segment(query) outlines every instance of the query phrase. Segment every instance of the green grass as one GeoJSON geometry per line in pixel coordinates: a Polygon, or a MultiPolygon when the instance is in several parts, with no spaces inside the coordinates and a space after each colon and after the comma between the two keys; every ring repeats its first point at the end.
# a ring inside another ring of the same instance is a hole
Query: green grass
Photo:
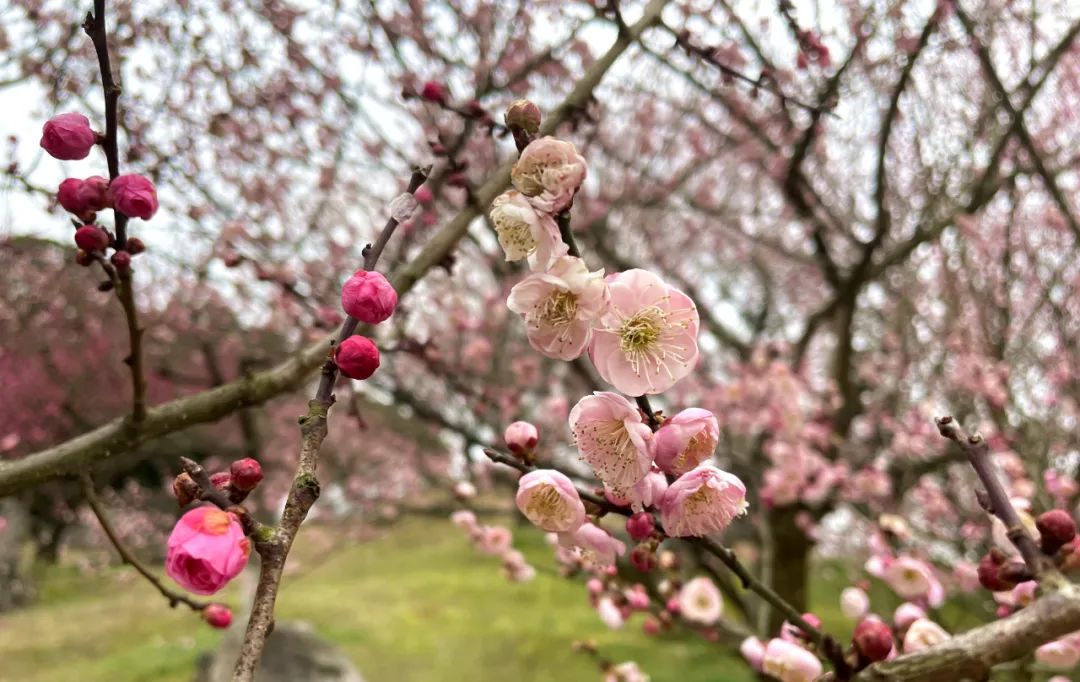
{"type": "MultiPolygon", "coordinates": [[[[448,680],[536,682],[550,680],[599,680],[595,662],[570,648],[573,640],[594,638],[604,656],[614,661],[635,660],[658,682],[739,681],[752,679],[745,667],[716,645],[688,633],[674,633],[661,643],[640,633],[640,615],[616,632],[604,627],[588,604],[581,584],[554,575],[554,561],[540,534],[527,528],[515,528],[515,543],[541,571],[534,581],[521,586],[504,579],[497,559],[477,554],[460,531],[444,521],[408,520],[377,539],[324,551],[317,528],[304,529],[295,551],[299,573],[286,579],[278,606],[279,620],[309,620],[319,633],[340,645],[370,682],[421,682],[448,680]]],[[[27,682],[189,682],[198,653],[212,649],[221,636],[185,609],[169,610],[163,599],[129,569],[117,568],[103,574],[85,575],[69,567],[50,567],[44,574],[41,599],[32,608],[0,616],[0,679],[27,682]]],[[[236,588],[229,588],[222,601],[237,604],[236,588]]]]}

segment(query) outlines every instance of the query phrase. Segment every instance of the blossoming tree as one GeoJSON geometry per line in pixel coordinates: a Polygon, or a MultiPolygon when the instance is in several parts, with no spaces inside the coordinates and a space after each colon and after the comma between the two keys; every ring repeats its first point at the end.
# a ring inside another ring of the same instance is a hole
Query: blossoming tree
{"type": "MultiPolygon", "coordinates": [[[[460,472],[501,476],[515,486],[517,509],[549,537],[567,574],[580,575],[601,620],[614,628],[638,613],[648,634],[679,627],[739,648],[748,665],[775,679],[982,680],[998,665],[1019,661],[1041,671],[1068,670],[1080,662],[1080,594],[1067,575],[1080,565],[1075,525],[1076,322],[1076,118],[1080,18],[1068,3],[836,3],[816,15],[797,2],[489,3],[296,9],[285,3],[192,3],[184,7],[96,3],[78,34],[67,6],[13,1],[17,30],[1,33],[8,85],[30,82],[63,112],[45,122],[39,146],[56,160],[97,164],[53,189],[16,157],[6,170],[14,192],[57,203],[75,222],[73,262],[102,273],[101,293],[117,298],[125,350],[127,399],[114,418],[78,435],[50,433],[25,403],[11,401],[14,428],[1,435],[0,494],[15,495],[72,478],[117,549],[173,603],[184,603],[219,628],[233,619],[226,606],[182,595],[129,552],[101,502],[94,476],[131,456],[153,458],[158,440],[195,425],[213,423],[290,392],[311,396],[297,435],[275,430],[275,442],[291,453],[287,474],[271,471],[258,451],[213,465],[168,453],[181,514],[168,541],[167,574],[191,593],[212,595],[257,554],[261,573],[234,679],[253,679],[292,542],[333,475],[326,463],[346,391],[383,399],[446,439],[460,464],[447,484],[466,502],[475,488],[460,472]],[[164,312],[155,296],[137,286],[144,271],[215,291],[239,319],[250,306],[290,351],[230,381],[219,373],[211,388],[163,398],[148,378],[147,320],[164,312]],[[813,549],[854,567],[841,600],[854,634],[841,640],[808,611],[807,588],[813,549]],[[935,611],[951,596],[977,616],[978,626],[949,633],[935,611]],[[153,261],[157,252],[185,251],[160,229],[164,211],[196,248],[177,264],[153,261]],[[129,67],[136,55],[172,72],[180,98],[129,67]],[[284,508],[272,523],[260,522],[251,493],[276,487],[284,508]]],[[[534,575],[506,531],[462,508],[453,519],[517,581],[534,575]]],[[[66,397],[31,390],[43,382],[5,342],[3,374],[55,413],[66,397]]],[[[644,679],[634,663],[608,662],[594,652],[608,681],[644,679]]],[[[385,481],[415,460],[377,469],[385,481]]]]}

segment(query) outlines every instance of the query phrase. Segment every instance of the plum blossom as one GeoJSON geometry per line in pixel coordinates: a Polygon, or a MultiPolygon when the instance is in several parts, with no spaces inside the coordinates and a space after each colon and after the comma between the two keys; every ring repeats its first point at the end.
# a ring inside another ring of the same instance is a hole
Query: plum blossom
{"type": "Polygon", "coordinates": [[[607,670],[604,675],[603,682],[650,682],[650,677],[639,668],[635,661],[627,661],[614,666],[607,670]]]}
{"type": "Polygon", "coordinates": [[[528,422],[522,421],[517,421],[510,424],[504,432],[504,441],[509,449],[515,454],[519,454],[530,451],[537,445],[539,435],[536,426],[528,422]]]}
{"type": "Polygon", "coordinates": [[[661,519],[665,532],[672,537],[703,536],[725,529],[735,518],[744,514],[748,507],[745,485],[736,476],[711,465],[704,465],[679,477],[665,492],[660,503],[661,519]]]}
{"type": "Polygon", "coordinates": [[[741,654],[752,669],[759,672],[761,671],[765,653],[765,645],[758,637],[748,637],[741,642],[739,649],[741,654]]]}
{"type": "Polygon", "coordinates": [[[578,529],[585,520],[585,508],[573,483],[563,473],[553,470],[539,469],[526,474],[519,479],[516,501],[519,510],[536,526],[548,532],[570,532],[578,529]]]}
{"type": "Polygon", "coordinates": [[[823,668],[821,663],[816,656],[797,644],[778,638],[774,638],[768,642],[765,648],[762,664],[762,672],[784,682],[810,682],[822,674],[823,668]]]}
{"type": "Polygon", "coordinates": [[[665,421],[655,434],[651,444],[656,465],[665,472],[678,476],[683,474],[711,458],[719,440],[719,427],[716,417],[712,412],[699,408],[688,408],[665,421]]]}
{"type": "Polygon", "coordinates": [[[398,299],[397,293],[385,276],[378,272],[359,269],[343,284],[341,296],[342,307],[346,313],[364,323],[375,324],[383,322],[392,315],[397,305],[398,299]]]}
{"type": "Polygon", "coordinates": [[[501,556],[511,548],[512,540],[512,534],[509,529],[501,526],[481,526],[475,537],[477,549],[486,554],[497,556],[501,556]]]}
{"type": "Polygon", "coordinates": [[[478,528],[477,517],[471,510],[458,510],[450,514],[450,521],[456,526],[466,531],[472,531],[478,528]]]}
{"type": "Polygon", "coordinates": [[[622,494],[618,494],[609,487],[605,487],[605,497],[614,504],[622,506],[629,506],[637,513],[649,507],[658,506],[662,497],[668,486],[667,478],[658,471],[652,470],[640,481],[622,494]]]}
{"type": "Polygon", "coordinates": [[[893,618],[894,626],[901,631],[906,630],[913,623],[918,620],[926,617],[926,613],[922,608],[915,604],[909,602],[905,602],[896,608],[893,618]]]}
{"type": "Polygon", "coordinates": [[[949,634],[938,624],[926,618],[922,618],[913,622],[909,627],[904,637],[903,644],[903,652],[908,653],[928,648],[950,638],[949,634]]]}
{"type": "Polygon", "coordinates": [[[574,531],[559,534],[560,545],[567,548],[576,548],[579,555],[585,563],[594,567],[613,566],[617,557],[623,555],[626,549],[625,544],[614,537],[598,526],[590,522],[586,522],[574,531]]]}
{"type": "Polygon", "coordinates": [[[607,596],[600,598],[597,603],[596,610],[602,621],[606,625],[612,629],[616,629],[621,628],[624,623],[624,619],[620,610],[611,597],[607,596]]]}
{"type": "Polygon", "coordinates": [[[648,441],[653,435],[649,427],[644,423],[637,407],[622,396],[611,392],[597,392],[581,399],[570,412],[569,425],[582,458],[593,468],[599,478],[619,494],[641,481],[651,469],[651,459],[648,450],[648,441]]]}
{"type": "Polygon", "coordinates": [[[198,594],[208,595],[217,592],[242,571],[250,554],[250,545],[237,518],[232,514],[210,506],[204,506],[187,511],[179,520],[168,538],[166,562],[166,573],[185,589],[198,594]]]}
{"type": "Polygon", "coordinates": [[[847,587],[842,592],[840,598],[841,611],[848,619],[857,620],[863,617],[868,612],[870,604],[869,597],[865,591],[857,587],[847,587]]]}
{"type": "Polygon", "coordinates": [[[677,597],[680,613],[684,619],[705,625],[715,624],[723,614],[723,600],[717,587],[708,577],[699,576],[686,583],[680,590],[677,597]]]}
{"type": "Polygon", "coordinates": [[[58,160],[78,160],[86,158],[97,141],[98,136],[90,127],[89,119],[84,115],[77,113],[66,113],[57,115],[50,119],[44,124],[40,145],[45,151],[58,160]]]}
{"type": "Polygon", "coordinates": [[[152,181],[143,176],[136,174],[126,174],[114,178],[110,184],[110,191],[115,209],[127,216],[149,220],[156,212],[159,206],[155,187],[152,181]]]}
{"type": "Polygon", "coordinates": [[[512,288],[507,301],[509,309],[523,316],[530,345],[539,352],[550,358],[568,361],[581,356],[592,337],[592,325],[607,304],[607,287],[603,278],[603,270],[590,272],[582,259],[570,256],[562,256],[555,259],[545,271],[532,273],[512,288]]]}
{"type": "Polygon", "coordinates": [[[668,285],[655,275],[644,270],[633,269],[608,277],[610,305],[601,316],[589,347],[589,355],[600,376],[624,394],[636,396],[663,392],[690,373],[698,356],[697,338],[699,318],[695,303],[682,292],[668,285]]]}
{"type": "Polygon", "coordinates": [[[545,270],[552,260],[566,254],[568,250],[567,245],[563,242],[556,222],[550,215],[537,211],[521,193],[511,190],[496,198],[493,203],[490,215],[507,262],[528,258],[530,267],[536,270],[545,270]]]}
{"type": "Polygon", "coordinates": [[[1046,643],[1040,646],[1035,650],[1034,655],[1037,662],[1053,670],[1060,671],[1070,670],[1080,663],[1080,647],[1075,634],[1046,643]]]}
{"type": "Polygon", "coordinates": [[[572,143],[547,136],[530,142],[522,152],[511,172],[511,180],[515,188],[522,194],[530,198],[532,204],[545,213],[556,214],[569,207],[587,172],[587,164],[572,143]]]}
{"type": "Polygon", "coordinates": [[[909,557],[903,556],[888,562],[881,577],[901,598],[908,600],[925,599],[934,607],[944,602],[944,589],[931,567],[923,561],[909,557]]]}

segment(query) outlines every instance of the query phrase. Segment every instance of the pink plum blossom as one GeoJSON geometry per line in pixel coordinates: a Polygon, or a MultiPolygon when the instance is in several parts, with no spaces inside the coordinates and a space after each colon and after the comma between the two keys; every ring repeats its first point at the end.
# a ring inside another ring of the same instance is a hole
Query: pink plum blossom
{"type": "Polygon", "coordinates": [[[116,177],[110,182],[110,191],[112,196],[114,209],[127,216],[149,220],[156,212],[159,206],[155,186],[149,179],[137,174],[129,174],[116,177]]]}
{"type": "Polygon", "coordinates": [[[471,531],[478,528],[477,517],[471,510],[457,510],[450,515],[451,522],[462,530],[471,531]]]}
{"type": "Polygon", "coordinates": [[[749,665],[753,670],[761,672],[765,653],[765,645],[759,638],[751,636],[744,639],[741,643],[739,649],[741,654],[749,665]]]}
{"type": "Polygon", "coordinates": [[[903,631],[907,629],[913,623],[918,620],[926,617],[926,611],[914,603],[906,602],[896,608],[893,618],[894,625],[898,630],[903,631]]]}
{"type": "Polygon", "coordinates": [[[719,426],[715,415],[710,411],[698,408],[688,408],[665,421],[655,434],[651,443],[656,465],[665,472],[677,476],[683,474],[711,458],[719,440],[719,426]]]}
{"type": "Polygon", "coordinates": [[[857,620],[863,617],[868,612],[870,604],[869,597],[865,591],[857,587],[847,587],[842,592],[840,598],[841,611],[848,619],[857,620]]]}
{"type": "Polygon", "coordinates": [[[762,662],[762,671],[782,682],[811,682],[821,675],[824,667],[816,656],[797,644],[778,638],[774,638],[766,645],[762,662]]]}
{"type": "Polygon", "coordinates": [[[697,339],[699,318],[695,303],[683,293],[663,282],[659,277],[645,270],[633,269],[608,277],[610,304],[600,318],[589,347],[589,356],[602,378],[623,393],[634,396],[659,393],[667,390],[692,371],[698,355],[697,339]]]}
{"type": "Polygon", "coordinates": [[[385,276],[378,272],[359,269],[346,281],[342,288],[341,300],[344,311],[361,322],[375,324],[383,322],[393,314],[398,300],[397,293],[385,276]]]}
{"type": "Polygon", "coordinates": [[[188,511],[179,520],[168,538],[166,564],[166,573],[185,589],[198,594],[208,595],[217,592],[242,571],[247,562],[250,552],[250,542],[244,535],[243,529],[234,515],[211,506],[203,506],[188,511]]]}
{"type": "Polygon", "coordinates": [[[78,113],[65,113],[54,116],[44,124],[40,145],[45,151],[58,160],[78,160],[86,158],[97,141],[98,136],[90,127],[90,123],[87,117],[78,113]]]}
{"type": "Polygon", "coordinates": [[[724,529],[737,517],[745,513],[748,506],[745,486],[736,476],[711,465],[704,465],[681,476],[665,491],[660,504],[661,519],[665,532],[672,537],[704,536],[724,529]]]}
{"type": "Polygon", "coordinates": [[[587,171],[585,159],[579,154],[572,143],[548,136],[532,141],[522,152],[511,172],[511,180],[515,188],[530,199],[538,209],[550,214],[557,214],[570,206],[575,194],[585,178],[587,171]]]}
{"type": "Polygon", "coordinates": [[[926,599],[933,605],[938,605],[943,601],[944,593],[940,582],[936,577],[932,568],[926,563],[920,560],[904,556],[888,562],[881,577],[900,597],[907,600],[926,599]]]}
{"type": "Polygon", "coordinates": [[[647,508],[658,506],[662,497],[668,486],[667,478],[660,471],[652,470],[640,481],[622,494],[618,494],[609,487],[605,486],[605,497],[614,504],[621,506],[629,506],[637,513],[647,508]]]}
{"type": "Polygon", "coordinates": [[[928,619],[924,618],[915,621],[909,626],[903,640],[903,653],[909,653],[931,647],[950,638],[949,634],[938,624],[928,619]]]}
{"type": "Polygon", "coordinates": [[[719,620],[723,613],[723,601],[718,589],[711,579],[705,576],[699,576],[687,582],[680,590],[678,594],[679,611],[684,619],[705,625],[713,625],[719,620]]]}
{"type": "Polygon", "coordinates": [[[631,661],[627,661],[618,664],[607,670],[604,675],[603,682],[650,682],[650,677],[640,669],[636,662],[631,661]]]}
{"type": "Polygon", "coordinates": [[[1074,634],[1049,642],[1038,647],[1034,652],[1035,660],[1042,665],[1056,671],[1064,671],[1074,669],[1080,661],[1080,646],[1074,634]]]}
{"type": "Polygon", "coordinates": [[[539,469],[526,474],[519,479],[516,500],[517,507],[533,524],[545,531],[565,533],[577,530],[585,520],[585,508],[575,487],[568,477],[555,470],[539,469]]]}
{"type": "Polygon", "coordinates": [[[610,392],[597,392],[581,399],[570,412],[569,425],[582,457],[594,470],[599,478],[619,494],[641,481],[650,470],[651,464],[648,442],[653,434],[643,420],[636,406],[620,395],[610,392]]]}
{"type": "Polygon", "coordinates": [[[563,242],[556,222],[550,215],[537,211],[522,193],[511,190],[496,198],[493,203],[490,216],[507,261],[514,261],[528,258],[530,267],[535,270],[545,270],[553,259],[565,255],[568,249],[567,245],[563,242]]]}
{"type": "Polygon", "coordinates": [[[481,526],[476,538],[478,550],[486,554],[500,556],[510,549],[512,542],[512,534],[507,528],[500,526],[481,526]]]}
{"type": "Polygon", "coordinates": [[[597,603],[596,610],[602,621],[606,625],[612,629],[616,629],[621,628],[625,620],[620,609],[608,595],[600,598],[597,603]]]}
{"type": "Polygon", "coordinates": [[[555,259],[545,271],[532,273],[512,288],[507,301],[509,309],[523,316],[530,345],[539,352],[550,358],[568,361],[581,356],[592,337],[592,326],[607,304],[607,289],[602,270],[590,272],[582,259],[570,256],[562,256],[555,259]]]}
{"type": "Polygon", "coordinates": [[[588,564],[595,567],[613,566],[618,556],[622,556],[626,549],[625,544],[614,537],[598,526],[590,522],[586,522],[574,531],[560,534],[559,539],[561,545],[568,548],[575,547],[583,560],[588,564]]]}
{"type": "Polygon", "coordinates": [[[539,435],[536,426],[528,422],[522,421],[517,421],[510,424],[504,432],[504,441],[512,453],[519,454],[532,451],[537,445],[539,435]]]}

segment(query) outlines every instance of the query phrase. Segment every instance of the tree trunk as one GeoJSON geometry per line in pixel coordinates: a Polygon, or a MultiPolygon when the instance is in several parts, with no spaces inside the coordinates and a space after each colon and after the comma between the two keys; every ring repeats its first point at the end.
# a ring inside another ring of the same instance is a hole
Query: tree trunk
{"type": "MultiPolygon", "coordinates": [[[[808,608],[808,586],[810,554],[813,544],[802,529],[796,525],[797,506],[774,508],[769,515],[773,547],[772,556],[772,588],[783,598],[800,612],[806,612],[808,608]]],[[[769,636],[777,636],[785,617],[773,608],[769,613],[768,632],[769,636]]]]}
{"type": "Polygon", "coordinates": [[[35,595],[34,585],[29,572],[27,546],[30,536],[30,518],[25,506],[14,498],[0,499],[0,612],[20,606],[30,601],[35,595]]]}

